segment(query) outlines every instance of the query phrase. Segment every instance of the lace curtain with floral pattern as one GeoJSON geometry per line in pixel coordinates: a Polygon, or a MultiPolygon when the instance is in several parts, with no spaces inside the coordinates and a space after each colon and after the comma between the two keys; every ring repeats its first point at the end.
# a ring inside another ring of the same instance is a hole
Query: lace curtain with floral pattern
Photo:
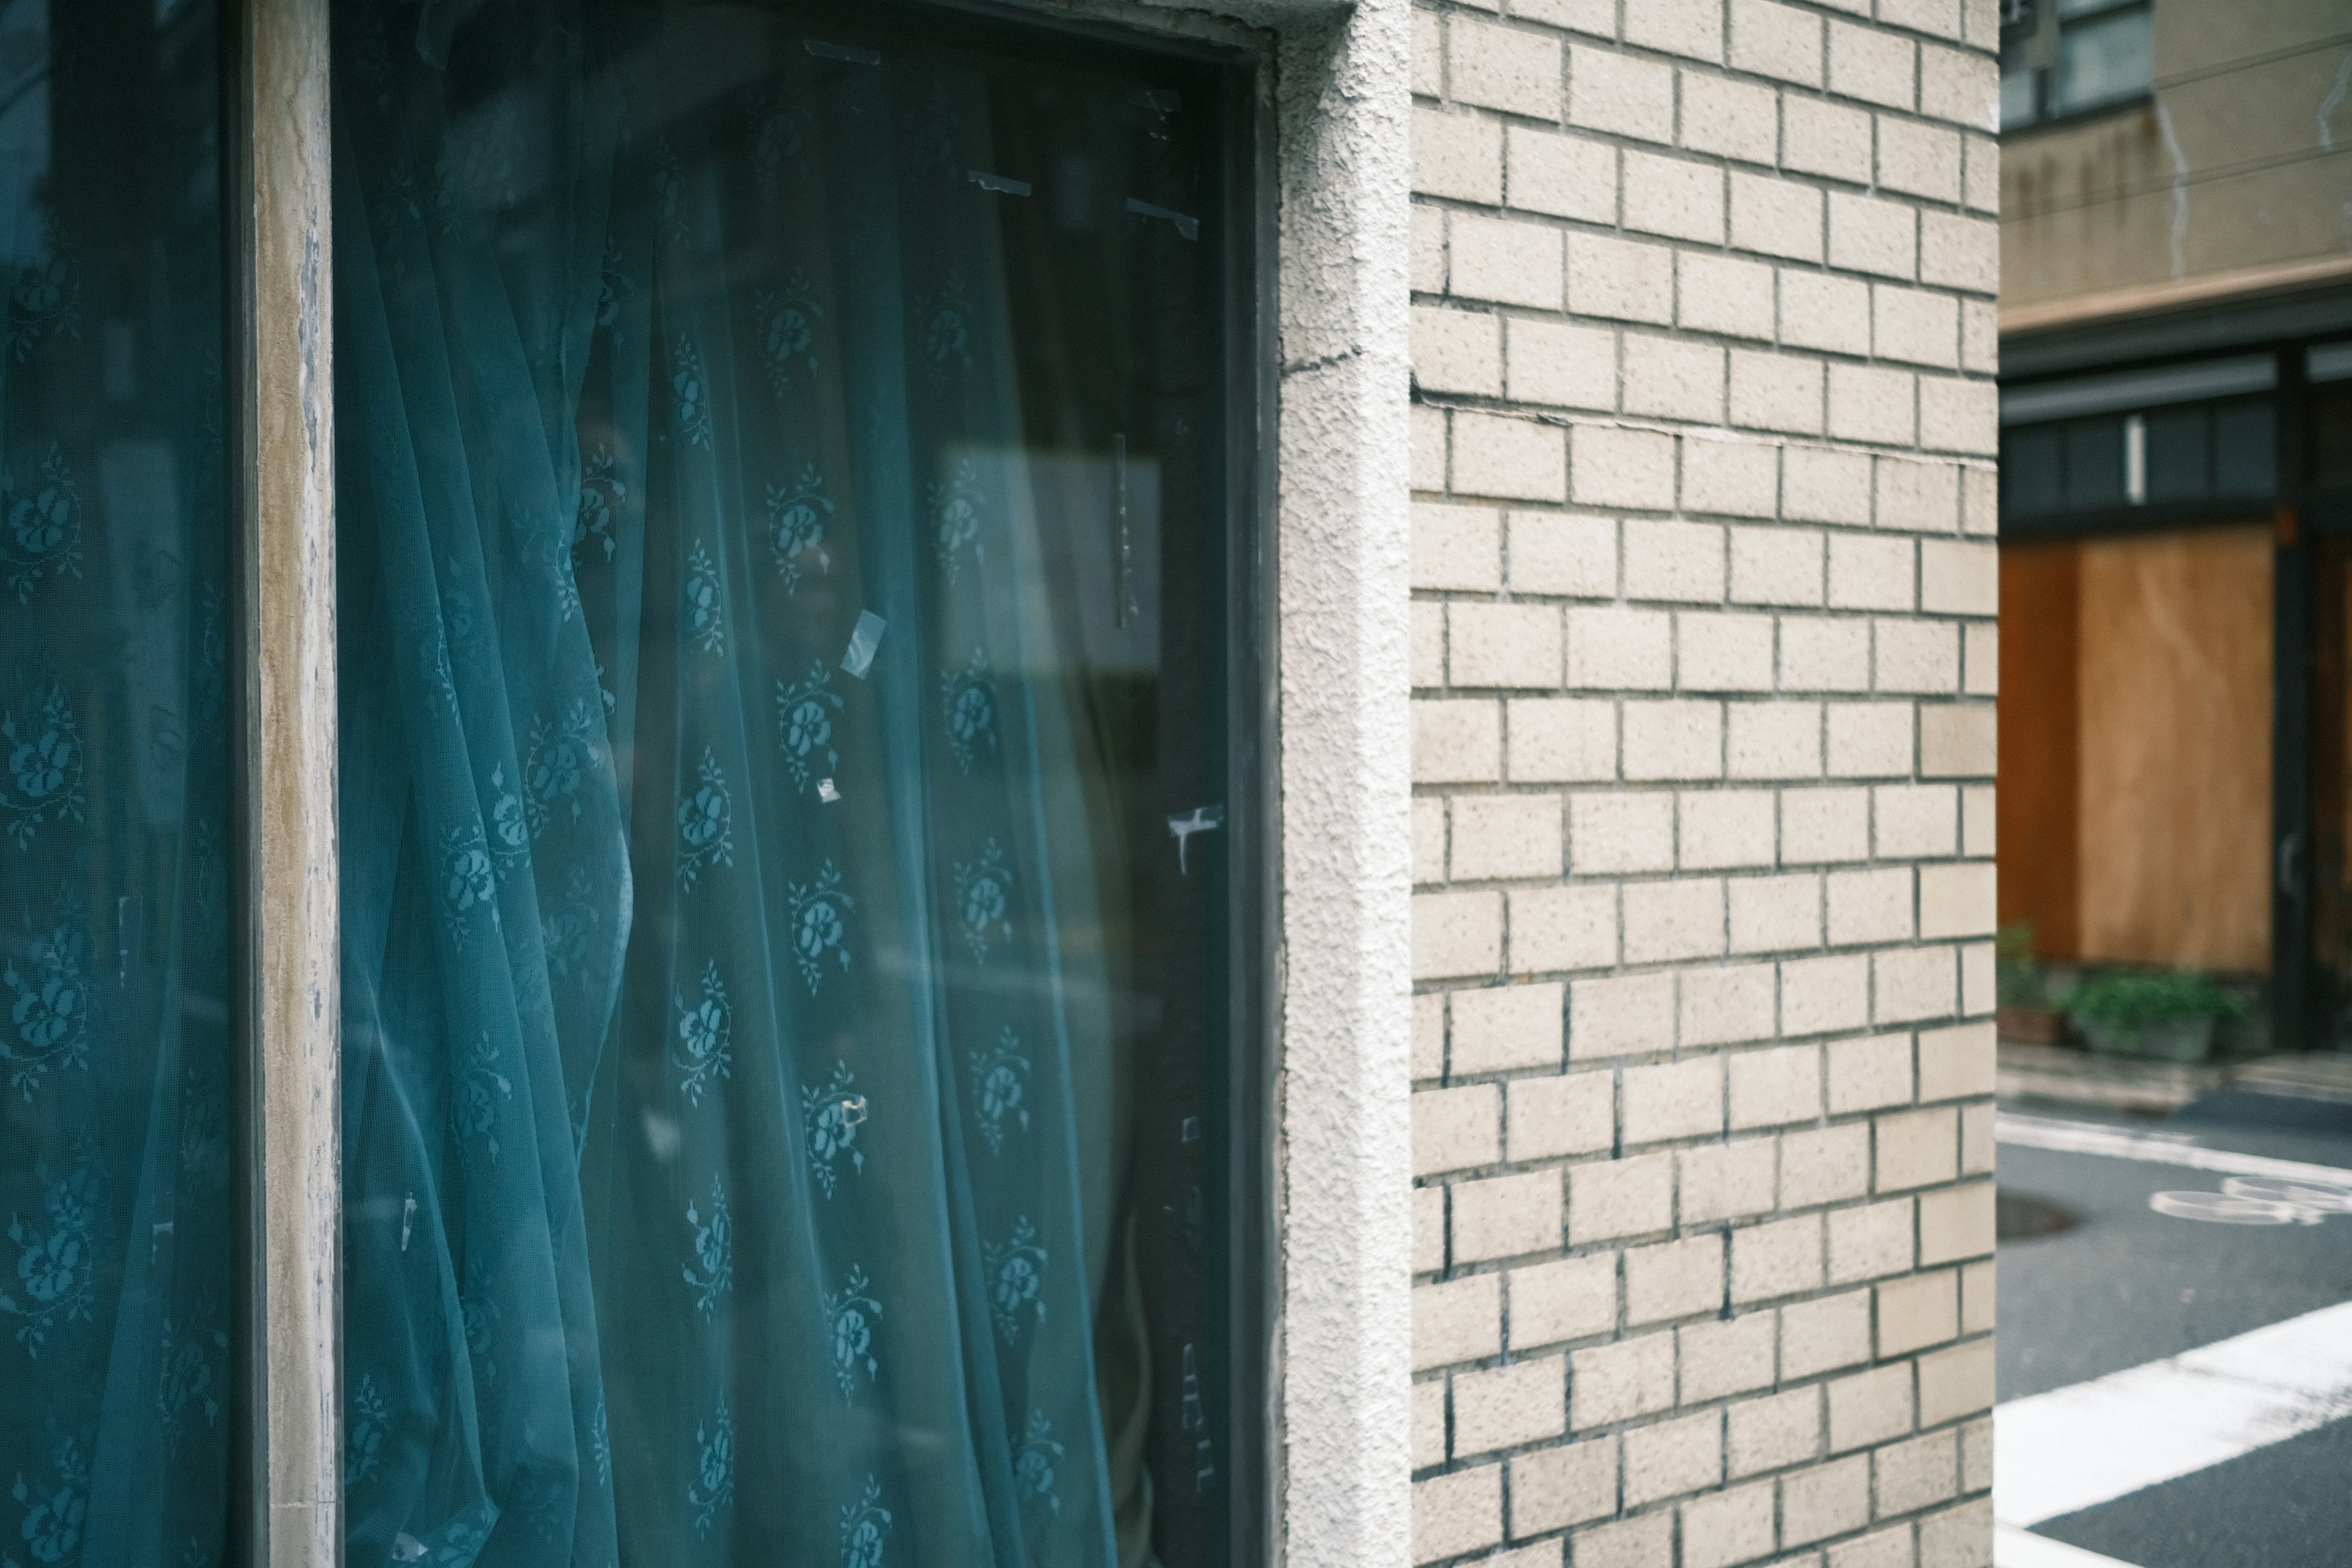
{"type": "Polygon", "coordinates": [[[585,3],[417,9],[377,0],[338,9],[334,80],[344,892],[345,1489],[353,1563],[1110,1563],[1119,1559],[1092,1331],[1110,1256],[1114,1031],[1099,942],[1098,819],[1024,463],[992,189],[987,85],[977,68],[820,38],[761,8],[585,3]]]}
{"type": "Polygon", "coordinates": [[[0,1568],[145,1563],[199,1568],[220,1562],[226,1532],[231,1268],[228,1097],[228,602],[223,530],[221,236],[215,151],[216,32],[210,5],[58,6],[16,0],[0,13],[0,1568]]]}

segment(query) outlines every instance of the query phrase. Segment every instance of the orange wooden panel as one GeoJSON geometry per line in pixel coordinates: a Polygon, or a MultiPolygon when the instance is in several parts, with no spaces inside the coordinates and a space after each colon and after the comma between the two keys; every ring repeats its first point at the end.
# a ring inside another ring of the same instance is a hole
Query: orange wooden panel
{"type": "Polygon", "coordinates": [[[2031,922],[2041,957],[2069,960],[2080,957],[2078,797],[2078,672],[2079,546],[2067,542],[2002,545],[2000,557],[2000,711],[1996,822],[1999,921],[2004,925],[2031,922]]]}
{"type": "Polygon", "coordinates": [[[2079,545],[2079,809],[2081,955],[2085,959],[2177,963],[2256,973],[2268,969],[2273,543],[2268,523],[2079,545]]]}

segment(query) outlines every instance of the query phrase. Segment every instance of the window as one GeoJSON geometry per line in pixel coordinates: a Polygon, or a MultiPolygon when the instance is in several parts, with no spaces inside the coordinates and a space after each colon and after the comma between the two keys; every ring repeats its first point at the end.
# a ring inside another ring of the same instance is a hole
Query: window
{"type": "Polygon", "coordinates": [[[2273,406],[2267,396],[2174,405],[2127,414],[2116,413],[2004,428],[2000,448],[2002,510],[2005,519],[2095,512],[2167,502],[2235,504],[2265,500],[2276,491],[2276,444],[2273,406]]]}
{"type": "Polygon", "coordinates": [[[2306,436],[2309,480],[2316,487],[2330,489],[2352,486],[2352,341],[2316,345],[2306,353],[2306,376],[2311,387],[2311,410],[2306,436]]]}
{"type": "MultiPolygon", "coordinates": [[[[340,1038],[340,1318],[313,1360],[341,1389],[341,1441],[321,1464],[352,1563],[1213,1564],[1247,1555],[1265,1474],[1251,1235],[1263,1142],[1252,1062],[1259,984],[1255,404],[1248,76],[1218,52],[893,4],[445,5],[360,0],[332,10],[332,497],[340,1038]]],[[[256,815],[238,696],[266,657],[271,571],[241,556],[243,425],[274,321],[233,331],[243,271],[221,130],[223,37],[207,0],[0,1],[0,223],[9,342],[0,360],[0,1536],[45,1563],[237,1562],[252,1373],[288,1334],[248,1299],[236,1184],[258,1180],[243,924],[236,824],[256,815]]]]}
{"type": "Polygon", "coordinates": [[[2184,505],[2232,511],[2276,493],[2275,355],[2258,352],[2005,385],[2001,395],[2000,488],[2003,520],[2048,519],[2154,505],[2184,505]]]}
{"type": "Polygon", "coordinates": [[[2128,101],[2147,95],[2152,82],[2152,7],[2148,0],[2003,0],[2001,43],[2001,119],[2005,130],[2128,101]]]}
{"type": "Polygon", "coordinates": [[[221,1563],[226,1541],[233,1271],[229,910],[230,708],[222,434],[225,325],[214,8],[208,4],[58,5],[16,0],[0,7],[0,273],[6,342],[0,350],[0,1557],[12,1563],[221,1563]]]}
{"type": "Polygon", "coordinates": [[[879,15],[591,4],[570,28],[490,10],[443,37],[393,4],[338,25],[340,560],[342,563],[347,1539],[354,1561],[437,1560],[491,1539],[568,1543],[554,1561],[1205,1563],[1221,1534],[1229,1360],[1221,1301],[1228,816],[1217,78],[1195,67],[879,15]]]}

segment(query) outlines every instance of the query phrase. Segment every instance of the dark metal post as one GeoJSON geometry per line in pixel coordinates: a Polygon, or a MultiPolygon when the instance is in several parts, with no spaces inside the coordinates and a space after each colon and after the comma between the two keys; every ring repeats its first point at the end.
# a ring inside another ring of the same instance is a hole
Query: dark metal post
{"type": "Polygon", "coordinates": [[[2272,823],[2271,1037],[2273,1048],[2305,1048],[2313,1039],[2315,865],[2312,815],[2313,592],[2312,547],[2301,520],[2306,412],[2305,348],[2299,342],[2279,350],[2275,409],[2276,468],[2272,823]]]}

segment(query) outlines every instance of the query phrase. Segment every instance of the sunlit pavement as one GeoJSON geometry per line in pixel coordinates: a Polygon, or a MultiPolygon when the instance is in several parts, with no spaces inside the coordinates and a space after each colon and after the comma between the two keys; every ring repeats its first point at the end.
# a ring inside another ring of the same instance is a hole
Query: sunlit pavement
{"type": "Polygon", "coordinates": [[[2238,1088],[2213,1093],[2159,1121],[2035,1101],[2004,1101],[1998,1174],[2006,1214],[2000,1256],[1996,1488],[1997,1568],[2342,1568],[2352,1560],[2352,1093],[2238,1088]]]}

